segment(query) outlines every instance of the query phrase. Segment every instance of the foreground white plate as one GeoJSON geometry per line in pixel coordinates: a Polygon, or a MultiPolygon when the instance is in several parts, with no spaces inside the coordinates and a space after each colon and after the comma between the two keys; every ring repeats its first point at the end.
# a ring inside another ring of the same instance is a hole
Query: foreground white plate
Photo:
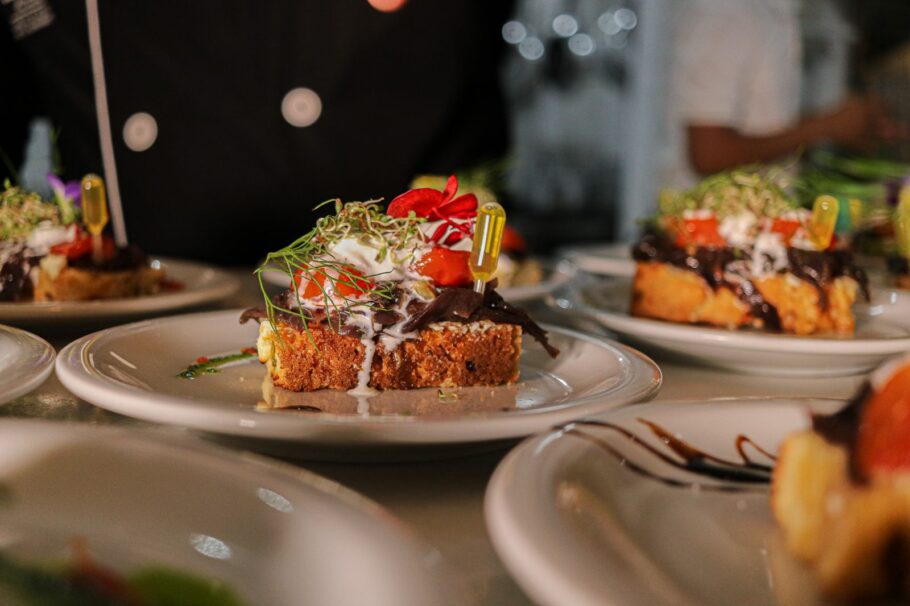
{"type": "MultiPolygon", "coordinates": [[[[613,411],[594,418],[620,429],[578,423],[526,440],[501,462],[488,487],[485,503],[486,520],[494,546],[512,575],[534,600],[546,605],[656,606],[682,605],[727,606],[732,604],[806,606],[819,604],[807,571],[786,553],[768,507],[767,484],[749,484],[714,479],[672,467],[640,444],[674,461],[683,460],[641,421],[654,423],[699,450],[737,463],[743,460],[736,449],[739,436],[745,436],[773,456],[786,434],[809,426],[809,408],[829,412],[844,404],[836,401],[747,399],[694,402],[653,403],[613,411]],[[623,431],[638,437],[638,444],[623,431]]],[[[755,464],[773,465],[773,460],[747,443],[742,449],[755,464]]]]}
{"type": "Polygon", "coordinates": [[[857,323],[856,336],[843,338],[803,337],[741,330],[737,331],[681,324],[629,316],[630,281],[621,277],[604,280],[589,280],[584,283],[571,286],[556,297],[555,303],[559,308],[592,318],[624,338],[649,348],[744,373],[802,377],[840,376],[868,371],[890,356],[910,351],[910,293],[904,291],[872,289],[872,304],[858,304],[854,307],[857,323]]]}
{"type": "Polygon", "coordinates": [[[233,294],[240,286],[239,281],[226,272],[209,265],[194,262],[163,258],[153,259],[152,263],[158,263],[165,268],[167,279],[182,284],[182,289],[152,295],[129,298],[79,302],[44,302],[0,303],[0,321],[26,326],[45,327],[49,325],[92,323],[103,322],[107,324],[220,300],[233,294]]]}
{"type": "MultiPolygon", "coordinates": [[[[574,267],[570,264],[564,263],[553,265],[545,263],[543,267],[545,278],[540,282],[535,284],[496,289],[504,299],[513,303],[519,303],[539,299],[551,293],[568,283],[574,275],[574,267]]],[[[263,279],[266,283],[286,289],[289,285],[288,273],[276,269],[263,271],[263,279]]]]}
{"type": "Polygon", "coordinates": [[[8,326],[0,325],[0,403],[14,399],[31,391],[43,383],[53,369],[55,353],[53,348],[44,340],[28,332],[8,326]]]}
{"type": "Polygon", "coordinates": [[[121,326],[84,337],[67,346],[58,357],[57,371],[61,382],[77,396],[102,407],[132,417],[228,435],[321,444],[431,444],[466,443],[522,437],[576,417],[652,398],[661,383],[660,371],[652,361],[629,347],[549,326],[552,342],[563,352],[553,360],[530,337],[525,336],[521,379],[518,386],[453,390],[440,394],[439,390],[388,391],[372,399],[357,399],[344,392],[324,390],[301,395],[272,388],[265,370],[255,359],[191,381],[176,375],[200,356],[212,357],[255,345],[257,324],[239,325],[238,310],[177,316],[121,326]],[[291,404],[304,410],[329,412],[263,409],[261,402],[291,404]]]}
{"type": "Polygon", "coordinates": [[[0,551],[40,564],[73,559],[69,545],[75,537],[85,537],[92,556],[100,563],[126,573],[148,564],[157,564],[226,582],[249,606],[314,604],[416,606],[447,603],[422,559],[427,555],[402,533],[400,524],[376,505],[326,479],[298,469],[184,439],[164,442],[141,436],[140,432],[40,421],[3,420],[0,424],[0,483],[4,497],[0,505],[0,551]]]}
{"type": "Polygon", "coordinates": [[[563,251],[562,255],[579,269],[588,273],[599,275],[632,277],[635,273],[635,263],[630,254],[631,244],[615,243],[613,244],[593,244],[570,248],[563,251]]]}

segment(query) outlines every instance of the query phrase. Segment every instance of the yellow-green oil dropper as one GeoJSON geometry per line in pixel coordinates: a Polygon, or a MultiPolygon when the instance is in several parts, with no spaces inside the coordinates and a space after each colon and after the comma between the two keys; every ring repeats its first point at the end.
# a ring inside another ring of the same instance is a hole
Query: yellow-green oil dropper
{"type": "Polygon", "coordinates": [[[81,180],[81,200],[83,219],[86,228],[92,236],[93,261],[97,264],[104,261],[102,233],[104,228],[108,222],[108,212],[104,182],[98,175],[88,174],[81,180]]]}
{"type": "Polygon", "coordinates": [[[898,205],[894,223],[896,239],[900,251],[903,256],[910,259],[910,184],[906,184],[899,190],[898,205]]]}
{"type": "Polygon", "coordinates": [[[474,281],[474,290],[480,294],[484,292],[486,282],[491,280],[497,268],[506,219],[506,213],[502,206],[495,202],[489,201],[482,204],[478,208],[474,232],[473,246],[469,261],[469,267],[474,281]]]}
{"type": "Polygon", "coordinates": [[[811,241],[821,250],[826,250],[829,246],[834,235],[837,219],[839,212],[839,203],[836,197],[828,195],[817,196],[814,202],[811,218],[809,224],[809,233],[811,241]]]}

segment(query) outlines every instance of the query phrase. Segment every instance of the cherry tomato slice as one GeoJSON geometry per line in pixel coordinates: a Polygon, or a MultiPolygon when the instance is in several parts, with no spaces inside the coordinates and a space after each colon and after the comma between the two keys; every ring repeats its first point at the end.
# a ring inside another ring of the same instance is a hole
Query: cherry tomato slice
{"type": "Polygon", "coordinates": [[[712,216],[708,218],[685,218],[676,223],[676,244],[681,247],[693,246],[710,247],[722,247],[727,244],[720,234],[718,228],[718,224],[716,216],[712,216]]]}
{"type": "MultiPolygon", "coordinates": [[[[92,253],[93,247],[91,235],[81,231],[73,241],[58,244],[50,248],[50,253],[53,254],[66,256],[67,260],[76,260],[92,253]]],[[[102,235],[102,254],[105,259],[111,259],[116,252],[116,248],[112,239],[106,235],[102,235]]]]}
{"type": "Polygon", "coordinates": [[[456,251],[438,247],[433,249],[419,260],[415,266],[417,272],[430,279],[439,286],[463,286],[471,284],[473,281],[468,264],[470,255],[469,251],[456,251]]]}
{"type": "MultiPolygon", "coordinates": [[[[334,281],[334,294],[344,298],[354,298],[372,289],[373,282],[362,278],[363,274],[350,266],[344,266],[334,281]]],[[[304,269],[297,269],[294,274],[293,282],[297,289],[305,282],[305,286],[300,297],[304,299],[310,299],[324,296],[325,284],[328,272],[334,273],[334,269],[322,268],[315,271],[309,276],[305,275],[304,269]]]]}
{"type": "Polygon", "coordinates": [[[801,225],[800,221],[775,218],[771,227],[771,231],[780,234],[785,244],[789,244],[794,235],[801,225]]]}
{"type": "Polygon", "coordinates": [[[910,469],[910,364],[906,364],[894,374],[880,390],[871,396],[864,409],[856,445],[856,458],[859,469],[866,474],[879,470],[890,471],[910,469]]]}
{"type": "Polygon", "coordinates": [[[527,248],[524,238],[513,228],[507,225],[506,224],[501,245],[501,250],[505,252],[517,252],[515,253],[525,252],[527,248]]]}

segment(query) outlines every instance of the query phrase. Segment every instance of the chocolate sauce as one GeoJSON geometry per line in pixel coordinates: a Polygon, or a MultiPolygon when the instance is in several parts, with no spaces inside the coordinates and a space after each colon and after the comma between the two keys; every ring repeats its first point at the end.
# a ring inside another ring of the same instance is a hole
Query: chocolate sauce
{"type": "Polygon", "coordinates": [[[0,268],[0,301],[9,302],[27,301],[33,298],[34,286],[30,276],[30,270],[38,264],[38,257],[27,256],[20,251],[8,257],[6,261],[0,268]]]}
{"type": "MultiPolygon", "coordinates": [[[[749,262],[751,258],[747,252],[729,247],[697,247],[689,249],[679,247],[663,234],[647,233],[632,248],[632,258],[639,262],[658,262],[694,272],[704,279],[713,290],[724,286],[735,293],[739,299],[748,305],[752,316],[761,320],[766,329],[779,331],[781,327],[780,317],[775,307],[767,302],[752,282],[745,278],[735,281],[727,280],[728,270],[731,264],[741,261],[749,262]]],[[[808,282],[818,291],[820,308],[827,309],[828,302],[825,287],[838,277],[849,276],[858,282],[865,298],[869,300],[868,280],[864,272],[854,264],[850,251],[809,251],[793,248],[787,248],[788,272],[808,282]]]]}
{"type": "Polygon", "coordinates": [[[887,259],[887,266],[890,273],[897,275],[910,275],[910,260],[906,257],[898,255],[890,255],[887,259]]]}
{"type": "Polygon", "coordinates": [[[106,259],[99,263],[95,262],[91,254],[87,254],[75,259],[69,260],[67,264],[71,267],[80,269],[107,272],[134,270],[147,264],[147,255],[137,246],[133,245],[129,245],[125,247],[115,249],[114,255],[110,259],[106,259]]]}
{"type": "Polygon", "coordinates": [[[577,421],[558,428],[573,436],[586,440],[618,459],[623,465],[641,475],[675,487],[690,487],[695,483],[687,481],[660,476],[629,460],[604,439],[580,430],[582,427],[601,428],[616,432],[670,466],[709,478],[737,483],[739,485],[706,485],[701,487],[706,490],[729,491],[747,490],[750,485],[769,483],[772,470],[771,466],[753,461],[744,451],[743,444],[748,443],[770,459],[775,459],[767,451],[759,447],[748,436],[738,435],[735,443],[741,461],[730,461],[703,451],[676,437],[669,431],[653,422],[639,418],[638,421],[648,427],[676,456],[672,456],[647,443],[630,430],[609,422],[590,420],[577,421]]]}
{"type": "Polygon", "coordinates": [[[856,447],[861,419],[861,414],[865,403],[871,395],[872,389],[868,380],[849,401],[846,406],[837,412],[829,415],[813,414],[812,419],[813,430],[831,444],[845,448],[848,454],[848,470],[852,479],[858,483],[865,483],[868,479],[859,469],[856,454],[856,447]]]}
{"type": "MultiPolygon", "coordinates": [[[[546,332],[523,310],[508,303],[495,291],[495,280],[490,282],[482,295],[469,288],[443,287],[437,297],[428,303],[413,301],[406,308],[411,318],[401,327],[404,333],[418,331],[433,323],[446,321],[462,323],[472,323],[486,320],[494,323],[518,325],[542,345],[551,357],[556,357],[560,351],[549,343],[546,332]]],[[[361,336],[356,328],[345,324],[343,313],[328,316],[322,311],[307,311],[309,324],[336,323],[336,329],[345,334],[361,336]]],[[[393,290],[391,300],[385,299],[375,302],[377,309],[374,313],[374,320],[385,326],[394,325],[400,318],[399,313],[387,310],[402,295],[393,290]]],[[[277,310],[276,319],[302,329],[304,321],[300,315],[277,310]]],[[[272,297],[276,306],[289,309],[298,303],[289,299],[295,295],[289,290],[272,297]]],[[[267,317],[263,309],[252,308],[244,311],[239,319],[241,323],[251,320],[262,321],[267,317]]]]}

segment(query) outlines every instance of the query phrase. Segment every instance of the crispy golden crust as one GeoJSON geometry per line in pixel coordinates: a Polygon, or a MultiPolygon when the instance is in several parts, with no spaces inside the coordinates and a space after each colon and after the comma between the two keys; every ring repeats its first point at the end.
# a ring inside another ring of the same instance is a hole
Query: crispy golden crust
{"type": "Polygon", "coordinates": [[[92,271],[65,266],[54,278],[42,268],[34,292],[35,301],[85,301],[89,300],[123,298],[159,293],[165,270],[146,267],[125,271],[92,271]]]}
{"type": "MultiPolygon", "coordinates": [[[[748,306],[740,300],[733,291],[724,286],[713,290],[704,279],[696,273],[659,262],[639,262],[633,283],[631,310],[632,315],[683,323],[704,324],[732,328],[750,326],[762,329],[763,321],[751,314],[748,306]]],[[[824,334],[852,334],[856,325],[851,308],[856,298],[858,284],[850,277],[840,277],[825,287],[827,307],[823,308],[819,299],[819,293],[813,285],[789,273],[772,275],[755,281],[755,286],[767,302],[775,307],[780,317],[782,330],[787,333],[801,335],[824,334]]]]}
{"type": "MultiPolygon", "coordinates": [[[[511,384],[518,380],[522,329],[515,325],[481,322],[461,324],[447,322],[433,325],[419,332],[417,338],[405,340],[388,353],[381,343],[377,344],[370,375],[369,386],[378,389],[410,389],[428,387],[485,386],[511,384]]],[[[364,361],[365,347],[359,338],[336,333],[324,326],[311,327],[309,333],[288,324],[278,323],[279,339],[266,321],[261,326],[258,348],[260,361],[266,364],[274,385],[293,391],[312,391],[320,389],[352,389],[358,384],[358,373],[364,361]]]]}

